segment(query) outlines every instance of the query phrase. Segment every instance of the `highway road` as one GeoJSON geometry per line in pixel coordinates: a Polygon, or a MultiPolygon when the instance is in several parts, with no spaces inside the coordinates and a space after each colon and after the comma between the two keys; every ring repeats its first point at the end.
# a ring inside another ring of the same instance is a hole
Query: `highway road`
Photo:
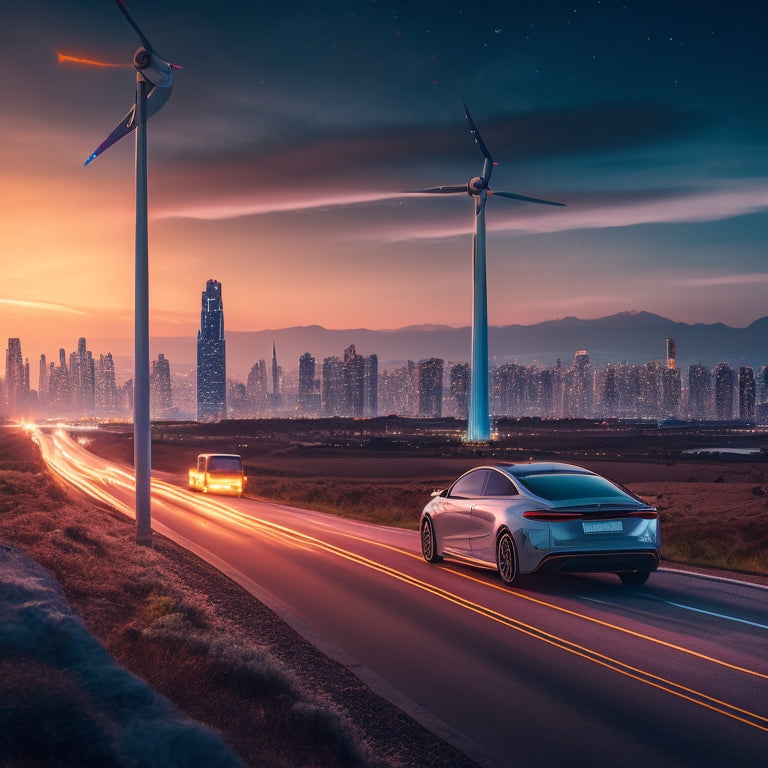
{"type": "MultiPolygon", "coordinates": [[[[627,589],[612,575],[530,578],[514,589],[505,588],[495,575],[452,564],[430,566],[421,559],[417,532],[372,525],[263,501],[198,495],[176,485],[173,477],[152,473],[153,528],[203,557],[281,613],[323,650],[342,659],[367,682],[487,766],[518,768],[545,766],[738,768],[765,765],[768,753],[768,587],[665,569],[655,572],[643,588],[627,589]]],[[[116,466],[88,452],[63,431],[35,433],[49,467],[88,494],[132,515],[133,478],[131,468],[116,466]]]]}

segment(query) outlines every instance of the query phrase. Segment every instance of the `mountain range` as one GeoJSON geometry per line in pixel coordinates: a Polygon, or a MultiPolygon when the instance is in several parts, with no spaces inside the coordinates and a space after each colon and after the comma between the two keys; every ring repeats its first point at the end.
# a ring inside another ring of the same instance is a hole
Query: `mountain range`
{"type": "MultiPolygon", "coordinates": [[[[558,359],[567,367],[578,350],[585,350],[596,367],[611,362],[643,363],[665,358],[665,340],[670,337],[676,341],[678,367],[686,369],[689,364],[700,362],[711,368],[723,360],[735,367],[745,364],[757,369],[768,362],[768,317],[764,317],[741,329],[721,324],[690,324],[673,321],[651,313],[630,311],[591,320],[569,317],[528,325],[493,326],[489,328],[489,347],[492,365],[514,362],[526,365],[536,361],[547,367],[554,366],[558,359]]],[[[413,326],[390,330],[350,329],[328,329],[315,325],[245,332],[226,331],[228,376],[244,381],[253,363],[262,358],[270,365],[274,341],[279,364],[287,371],[297,369],[300,355],[310,352],[319,367],[325,357],[343,357],[345,349],[353,344],[360,355],[378,355],[380,370],[431,357],[443,358],[447,362],[463,362],[469,360],[471,333],[469,327],[457,328],[431,325],[413,326]]],[[[153,359],[161,352],[170,360],[174,373],[194,369],[196,357],[196,337],[152,337],[150,346],[153,359]]],[[[88,345],[96,349],[111,349],[122,368],[131,369],[131,344],[95,340],[88,345]]]]}

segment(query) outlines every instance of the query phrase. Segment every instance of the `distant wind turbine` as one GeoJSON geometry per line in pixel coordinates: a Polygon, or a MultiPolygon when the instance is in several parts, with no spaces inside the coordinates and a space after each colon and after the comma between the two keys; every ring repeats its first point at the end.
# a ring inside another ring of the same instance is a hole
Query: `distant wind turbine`
{"type": "Polygon", "coordinates": [[[484,158],[482,174],[471,179],[466,184],[435,187],[411,191],[411,193],[450,194],[464,193],[475,199],[475,220],[473,240],[473,306],[471,368],[471,387],[467,435],[467,442],[490,442],[488,379],[488,339],[485,208],[488,196],[493,195],[527,202],[557,206],[565,204],[508,192],[491,191],[489,184],[495,161],[483,140],[465,102],[463,102],[469,129],[484,158]]]}
{"type": "MultiPolygon", "coordinates": [[[[117,6],[142,43],[134,54],[133,65],[137,72],[135,104],[113,130],[85,161],[86,166],[107,149],[135,129],[136,133],[135,173],[136,193],[135,256],[135,349],[134,372],[134,457],[136,481],[136,542],[141,544],[151,545],[152,538],[150,496],[151,442],[149,399],[149,340],[148,263],[147,186],[147,154],[146,121],[164,105],[172,92],[172,70],[177,67],[158,56],[146,37],[128,12],[122,0],[115,0],[117,6]]],[[[60,53],[59,61],[78,61],[75,57],[63,57],[60,53]]]]}

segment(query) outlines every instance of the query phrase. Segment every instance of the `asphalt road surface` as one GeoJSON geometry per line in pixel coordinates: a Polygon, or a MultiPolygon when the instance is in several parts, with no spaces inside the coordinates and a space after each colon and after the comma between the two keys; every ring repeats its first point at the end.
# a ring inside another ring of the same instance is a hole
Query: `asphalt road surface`
{"type": "MultiPolygon", "coordinates": [[[[365,681],[486,766],[516,768],[543,766],[736,768],[766,765],[768,750],[768,587],[664,569],[654,573],[644,587],[628,590],[612,575],[529,578],[513,589],[503,587],[495,574],[446,563],[432,567],[421,559],[417,532],[372,525],[262,501],[196,494],[178,486],[184,479],[153,473],[152,527],[212,563],[273,607],[326,652],[346,661],[365,681]]],[[[132,515],[134,488],[131,468],[111,465],[59,431],[36,434],[47,462],[59,474],[89,494],[132,515]]]]}

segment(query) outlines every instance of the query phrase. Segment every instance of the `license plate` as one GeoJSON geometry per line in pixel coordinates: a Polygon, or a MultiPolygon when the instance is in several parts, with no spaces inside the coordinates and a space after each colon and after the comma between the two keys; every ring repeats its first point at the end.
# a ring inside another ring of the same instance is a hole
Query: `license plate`
{"type": "Polygon", "coordinates": [[[622,522],[619,520],[615,520],[611,521],[582,521],[583,531],[585,534],[592,533],[597,533],[618,532],[622,531],[622,522]]]}

